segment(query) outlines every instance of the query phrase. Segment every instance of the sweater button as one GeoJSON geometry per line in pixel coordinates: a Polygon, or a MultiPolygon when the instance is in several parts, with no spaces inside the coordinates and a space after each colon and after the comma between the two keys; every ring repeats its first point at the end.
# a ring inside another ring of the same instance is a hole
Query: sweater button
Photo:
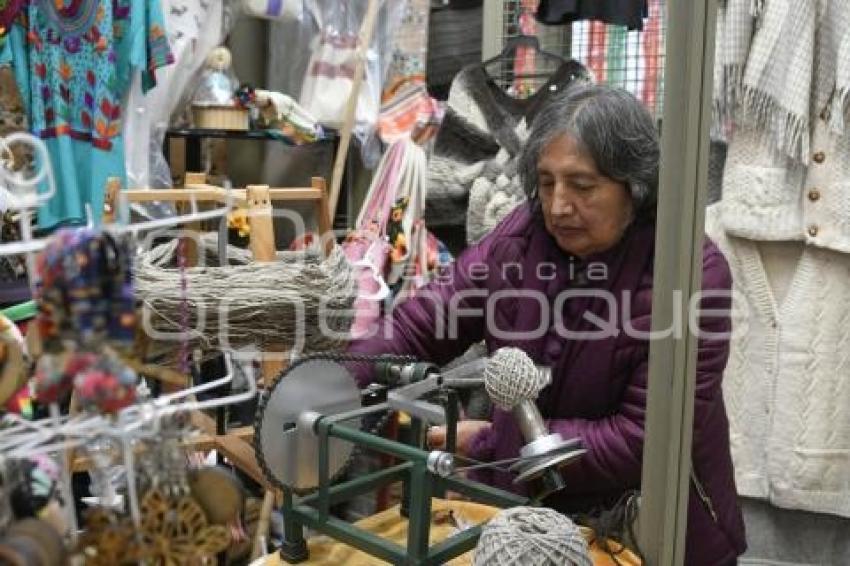
{"type": "Polygon", "coordinates": [[[809,226],[807,231],[810,237],[815,237],[817,236],[819,230],[818,226],[814,225],[810,225],[812,226],[809,226]]]}
{"type": "Polygon", "coordinates": [[[826,157],[824,152],[820,151],[817,151],[813,156],[813,158],[814,162],[819,164],[824,162],[825,158],[826,157]]]}
{"type": "Polygon", "coordinates": [[[811,189],[808,193],[808,199],[813,202],[815,202],[819,200],[821,195],[818,189],[811,189]]]}

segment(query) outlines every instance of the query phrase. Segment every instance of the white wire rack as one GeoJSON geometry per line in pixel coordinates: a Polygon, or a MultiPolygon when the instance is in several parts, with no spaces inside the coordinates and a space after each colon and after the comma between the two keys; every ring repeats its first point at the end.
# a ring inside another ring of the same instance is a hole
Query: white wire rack
{"type": "MultiPolygon", "coordinates": [[[[57,455],[88,443],[97,438],[108,437],[118,439],[123,447],[124,461],[128,475],[128,491],[131,515],[135,524],[140,525],[139,502],[135,487],[132,444],[136,439],[155,436],[162,419],[171,415],[238,403],[254,398],[257,388],[253,376],[248,376],[247,390],[203,402],[196,399],[198,393],[231,383],[234,375],[229,355],[225,355],[226,375],[216,381],[188,388],[143,404],[127,407],[110,419],[99,415],[61,416],[56,402],[50,405],[50,417],[29,422],[13,415],[6,415],[0,422],[0,452],[3,458],[16,459],[41,454],[57,455]]],[[[16,133],[4,138],[0,136],[0,202],[5,208],[20,212],[22,241],[0,244],[0,255],[26,255],[28,259],[30,283],[34,288],[34,254],[46,246],[48,239],[34,239],[29,226],[33,210],[55,194],[55,179],[45,145],[41,140],[27,133],[16,133]],[[30,149],[42,166],[31,175],[13,169],[11,147],[17,145],[30,149]],[[37,188],[42,182],[49,189],[40,193],[37,188]]],[[[215,218],[221,218],[232,209],[230,197],[222,206],[210,211],[199,211],[193,199],[190,213],[164,219],[129,224],[125,221],[129,215],[126,202],[119,209],[125,223],[107,228],[114,233],[137,233],[215,218]]],[[[60,457],[62,472],[60,487],[67,501],[74,501],[71,482],[71,463],[69,457],[60,457]]],[[[77,525],[74,505],[67,505],[66,510],[72,538],[76,536],[77,525]]],[[[93,218],[92,210],[87,210],[91,222],[93,218]]]]}

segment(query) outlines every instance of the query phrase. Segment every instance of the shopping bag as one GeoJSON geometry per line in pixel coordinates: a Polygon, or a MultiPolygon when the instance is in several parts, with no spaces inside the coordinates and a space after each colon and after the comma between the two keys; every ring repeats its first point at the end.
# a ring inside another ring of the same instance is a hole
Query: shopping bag
{"type": "MultiPolygon", "coordinates": [[[[311,42],[311,54],[298,103],[321,124],[327,127],[337,129],[342,127],[345,110],[353,85],[359,41],[356,35],[338,32],[329,26],[311,42]]],[[[356,123],[374,124],[377,120],[378,108],[371,89],[367,87],[368,83],[373,82],[371,65],[364,65],[364,83],[359,92],[356,109],[356,123]]]]}
{"type": "Polygon", "coordinates": [[[379,164],[355,225],[355,230],[348,235],[342,245],[343,252],[354,269],[358,287],[358,293],[354,303],[354,317],[351,333],[352,339],[362,338],[372,331],[374,322],[380,317],[382,304],[390,294],[384,278],[386,263],[389,257],[390,246],[386,234],[386,227],[395,188],[403,163],[403,147],[397,144],[390,147],[379,164]]]}

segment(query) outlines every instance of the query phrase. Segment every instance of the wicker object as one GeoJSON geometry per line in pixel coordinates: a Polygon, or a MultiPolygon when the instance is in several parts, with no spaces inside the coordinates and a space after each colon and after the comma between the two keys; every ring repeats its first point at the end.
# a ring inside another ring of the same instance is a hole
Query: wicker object
{"type": "Polygon", "coordinates": [[[248,109],[235,106],[220,106],[192,105],[193,119],[193,123],[196,128],[225,130],[246,131],[250,129],[250,114],[248,109]]]}

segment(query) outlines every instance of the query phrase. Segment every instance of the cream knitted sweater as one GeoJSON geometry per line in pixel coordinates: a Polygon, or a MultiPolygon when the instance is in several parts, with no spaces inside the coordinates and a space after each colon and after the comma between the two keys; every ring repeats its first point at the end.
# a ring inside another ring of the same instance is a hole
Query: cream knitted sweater
{"type": "Polygon", "coordinates": [[[765,499],[777,506],[850,517],[850,255],[806,245],[801,255],[789,254],[791,265],[781,266],[792,273],[785,295],[778,301],[756,242],[731,235],[717,204],[709,208],[705,230],[727,257],[734,278],[733,333],[729,363],[724,375],[723,389],[730,421],[731,446],[738,490],[741,495],[765,499]]]}
{"type": "Polygon", "coordinates": [[[762,135],[747,126],[737,130],[729,146],[724,174],[722,197],[722,214],[724,225],[730,234],[757,240],[791,240],[804,241],[810,245],[850,253],[850,134],[838,135],[830,131],[826,120],[820,119],[815,122],[811,146],[811,155],[807,166],[786,156],[767,143],[762,135]]]}

